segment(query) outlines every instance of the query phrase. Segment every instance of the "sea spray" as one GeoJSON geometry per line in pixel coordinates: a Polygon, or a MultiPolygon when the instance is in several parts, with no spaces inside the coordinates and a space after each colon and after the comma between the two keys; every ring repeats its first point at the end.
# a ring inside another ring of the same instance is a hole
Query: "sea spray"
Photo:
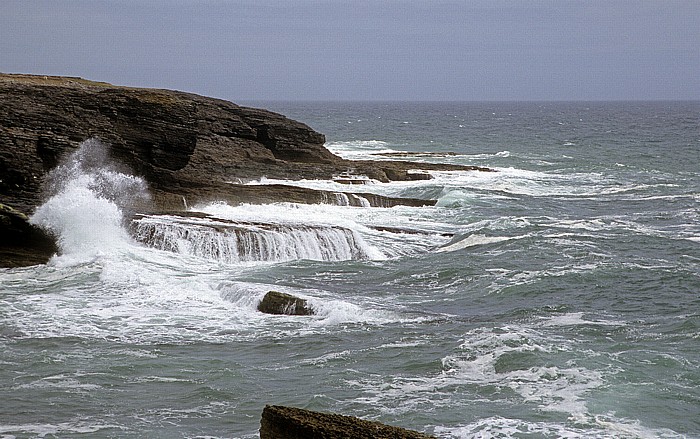
{"type": "Polygon", "coordinates": [[[88,260],[121,247],[131,241],[123,225],[122,210],[149,199],[147,186],[144,180],[120,171],[115,163],[109,159],[108,146],[96,139],[90,139],[82,143],[77,151],[67,157],[47,175],[45,186],[48,198],[46,202],[37,209],[29,221],[51,232],[57,239],[60,251],[64,255],[70,255],[78,260],[88,260]]]}

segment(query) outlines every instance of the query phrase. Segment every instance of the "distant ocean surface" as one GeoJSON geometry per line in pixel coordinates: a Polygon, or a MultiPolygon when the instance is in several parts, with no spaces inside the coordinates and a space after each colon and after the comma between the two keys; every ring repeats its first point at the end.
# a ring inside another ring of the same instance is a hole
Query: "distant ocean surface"
{"type": "MultiPolygon", "coordinates": [[[[700,102],[602,103],[264,103],[254,104],[306,123],[327,136],[327,148],[345,158],[385,160],[409,151],[408,160],[486,166],[499,172],[434,172],[431,180],[346,186],[332,181],[281,182],[334,191],[363,191],[396,197],[437,199],[437,206],[382,208],[286,204],[232,207],[222,204],[190,207],[224,221],[283,225],[276,230],[251,228],[247,253],[236,253],[232,236],[216,236],[202,228],[216,219],[143,218],[141,225],[162,238],[157,249],[136,242],[123,226],[118,195],[100,188],[138,187],[139,178],[81,167],[77,155],[60,189],[31,219],[59,233],[64,254],[44,266],[0,270],[0,438],[256,438],[264,404],[286,405],[356,416],[421,431],[443,438],[700,438],[700,102]],[[309,317],[263,315],[255,309],[265,292],[274,289],[306,298],[317,314],[309,317]]],[[[266,178],[249,184],[280,183],[266,178]]]]}

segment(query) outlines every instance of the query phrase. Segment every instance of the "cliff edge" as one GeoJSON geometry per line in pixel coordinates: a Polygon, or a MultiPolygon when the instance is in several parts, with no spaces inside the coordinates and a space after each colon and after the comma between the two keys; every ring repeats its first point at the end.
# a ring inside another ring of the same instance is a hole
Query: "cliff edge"
{"type": "MultiPolygon", "coordinates": [[[[96,137],[110,146],[112,157],[135,174],[145,178],[153,192],[156,208],[166,210],[183,209],[183,196],[190,204],[200,201],[222,200],[232,203],[264,201],[297,201],[318,202],[320,196],[311,191],[288,187],[267,191],[263,188],[231,184],[265,177],[279,179],[327,179],[350,168],[379,181],[414,179],[407,170],[417,166],[407,162],[351,162],[335,156],[324,147],[325,137],[304,124],[266,110],[243,107],[227,101],[177,91],[116,86],[77,78],[12,74],[0,74],[0,201],[28,215],[41,202],[43,177],[60,159],[76,149],[81,142],[96,137]]],[[[421,169],[470,169],[466,167],[420,164],[421,169]]]]}

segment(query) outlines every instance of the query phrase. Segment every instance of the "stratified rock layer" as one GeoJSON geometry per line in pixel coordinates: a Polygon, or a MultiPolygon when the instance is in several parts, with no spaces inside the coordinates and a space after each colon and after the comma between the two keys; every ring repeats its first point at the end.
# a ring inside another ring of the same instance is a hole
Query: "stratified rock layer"
{"type": "MultiPolygon", "coordinates": [[[[489,170],[484,168],[394,161],[348,161],[334,155],[324,147],[325,137],[304,124],[266,110],[242,107],[227,101],[177,91],[123,87],[78,78],[8,74],[0,74],[0,202],[30,216],[44,200],[45,175],[87,139],[95,138],[109,146],[112,161],[117,164],[115,170],[144,177],[153,196],[144,204],[132,206],[134,212],[181,212],[196,203],[222,201],[230,204],[287,202],[389,207],[399,205],[420,206],[436,204],[434,200],[392,198],[369,193],[331,192],[286,185],[260,185],[242,184],[265,177],[284,180],[330,179],[351,169],[356,173],[378,181],[429,179],[429,174],[412,170],[489,170]]],[[[37,261],[44,260],[54,246],[46,246],[25,236],[21,240],[8,238],[0,242],[0,249],[6,256],[0,266],[33,264],[29,242],[44,253],[37,261]]],[[[16,229],[8,229],[4,233],[8,237],[16,229]]]]}
{"type": "Polygon", "coordinates": [[[360,419],[355,417],[309,411],[303,409],[281,406],[266,406],[262,415],[260,433],[260,439],[427,439],[433,437],[418,432],[360,419]]]}
{"type": "MultiPolygon", "coordinates": [[[[235,202],[258,202],[262,189],[243,185],[232,187],[229,183],[269,177],[279,179],[327,179],[350,168],[378,181],[414,179],[408,171],[417,165],[405,162],[346,161],[332,154],[324,147],[325,137],[304,124],[265,110],[242,107],[227,101],[174,91],[123,87],[75,78],[0,74],[0,200],[29,215],[40,202],[43,176],[84,140],[95,137],[110,145],[113,158],[132,172],[148,180],[158,209],[182,210],[184,196],[189,204],[217,199],[235,202]]],[[[286,201],[286,193],[278,189],[266,191],[265,201],[286,201]]],[[[422,169],[477,169],[457,166],[420,164],[422,169]]]]}

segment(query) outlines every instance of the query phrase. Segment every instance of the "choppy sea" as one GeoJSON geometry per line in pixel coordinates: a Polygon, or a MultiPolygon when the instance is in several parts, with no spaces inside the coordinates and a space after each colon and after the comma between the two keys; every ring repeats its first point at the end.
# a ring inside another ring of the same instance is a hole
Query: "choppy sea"
{"type": "MultiPolygon", "coordinates": [[[[410,160],[486,166],[499,172],[434,172],[431,180],[353,185],[313,180],[284,183],[341,192],[352,191],[437,200],[437,206],[380,208],[329,204],[311,205],[288,204],[228,206],[222,203],[189,207],[211,217],[144,217],[128,229],[123,222],[124,196],[148,190],[138,176],[125,175],[76,153],[55,175],[54,195],[31,218],[60,236],[61,253],[44,266],[0,270],[0,438],[174,438],[257,438],[261,411],[268,403],[357,416],[449,438],[700,438],[700,102],[534,103],[256,103],[304,122],[327,135],[327,148],[345,158],[387,160],[407,152],[410,160]],[[255,307],[269,289],[304,297],[317,314],[308,317],[262,315],[255,307]],[[229,224],[241,224],[238,233],[221,232],[229,224]]],[[[281,183],[266,178],[248,184],[281,183]]]]}

